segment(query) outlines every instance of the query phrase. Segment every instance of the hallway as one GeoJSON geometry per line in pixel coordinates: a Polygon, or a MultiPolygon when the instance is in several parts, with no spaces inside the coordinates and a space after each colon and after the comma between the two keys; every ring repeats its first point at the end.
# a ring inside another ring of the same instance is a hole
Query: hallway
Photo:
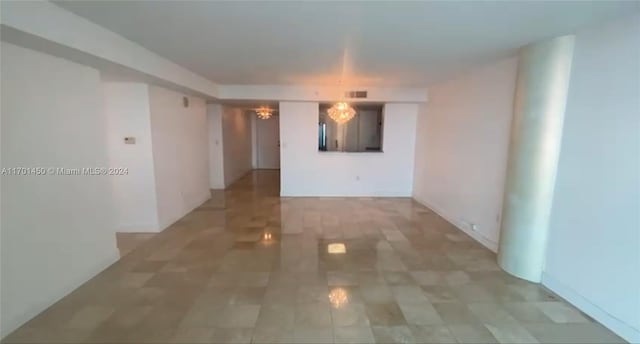
{"type": "Polygon", "coordinates": [[[408,198],[279,198],[279,170],[251,171],[225,191],[213,191],[211,199],[167,229],[152,238],[7,337],[5,343],[29,342],[162,343],[232,342],[257,343],[371,343],[476,343],[498,342],[601,343],[624,342],[620,338],[539,286],[510,277],[498,268],[494,254],[429,210],[408,198]],[[345,244],[342,249],[330,244],[345,244]]]}

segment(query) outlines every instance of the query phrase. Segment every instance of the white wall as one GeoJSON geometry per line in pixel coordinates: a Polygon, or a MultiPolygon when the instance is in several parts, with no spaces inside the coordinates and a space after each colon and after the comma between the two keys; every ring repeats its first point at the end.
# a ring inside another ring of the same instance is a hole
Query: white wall
{"type": "Polygon", "coordinates": [[[484,67],[456,79],[441,83],[429,89],[429,102],[421,112],[417,127],[416,164],[413,197],[424,204],[495,251],[497,247],[511,120],[517,68],[517,58],[509,58],[484,67]],[[476,230],[471,230],[471,224],[476,224],[476,230]]]}
{"type": "Polygon", "coordinates": [[[631,342],[640,342],[640,47],[640,16],[636,15],[627,19],[577,33],[572,73],[567,102],[562,145],[550,224],[546,264],[543,280],[544,284],[631,342]]]}
{"type": "Polygon", "coordinates": [[[106,82],[103,85],[104,106],[106,118],[107,145],[109,156],[109,166],[127,168],[128,173],[124,175],[112,175],[112,192],[114,200],[116,230],[120,232],[153,232],[159,230],[151,133],[149,99],[149,85],[140,83],[106,82]],[[135,144],[124,144],[124,137],[135,137],[135,144]]]}
{"type": "Polygon", "coordinates": [[[201,204],[210,197],[209,186],[209,169],[207,111],[205,101],[199,98],[189,97],[189,107],[183,107],[183,95],[160,87],[150,86],[149,93],[151,116],[151,129],[157,200],[160,229],[165,228],[201,204]]]}
{"type": "MultiPolygon", "coordinates": [[[[218,96],[217,85],[203,77],[156,54],[131,41],[88,20],[64,9],[48,1],[2,1],[0,14],[2,24],[13,29],[27,33],[70,49],[54,49],[58,53],[64,53],[66,58],[76,58],[97,68],[114,68],[124,71],[128,68],[141,73],[154,80],[166,82],[174,86],[190,90],[206,96],[214,97],[218,96]]],[[[41,42],[31,43],[40,48],[44,46],[41,42]]]]}
{"type": "MultiPolygon", "coordinates": [[[[254,101],[258,100],[301,101],[321,102],[334,101],[343,97],[342,90],[333,86],[305,85],[220,85],[218,88],[218,98],[223,99],[246,100],[254,101]]],[[[427,99],[427,91],[423,88],[395,87],[367,87],[352,85],[348,85],[349,90],[366,90],[368,93],[366,100],[360,100],[363,102],[401,102],[408,103],[425,102],[427,99]]]]}
{"type": "MultiPolygon", "coordinates": [[[[105,176],[10,176],[2,175],[1,211],[2,215],[1,280],[1,319],[0,336],[4,336],[24,322],[37,314],[118,259],[113,226],[112,204],[109,178],[105,176]]],[[[2,42],[1,47],[2,119],[1,168],[20,167],[60,167],[65,168],[108,167],[99,71],[64,60],[2,42]]]]}
{"type": "Polygon", "coordinates": [[[418,104],[393,103],[385,105],[383,136],[383,153],[318,152],[318,102],[280,102],[281,171],[281,196],[410,196],[412,190],[415,132],[418,104]]]}
{"type": "MultiPolygon", "coordinates": [[[[252,122],[256,135],[254,149],[256,157],[256,168],[261,169],[280,169],[280,151],[279,120],[279,115],[275,115],[266,120],[258,119],[252,122]]],[[[250,114],[252,118],[256,118],[256,114],[250,114]]]]}
{"type": "Polygon", "coordinates": [[[249,116],[241,109],[224,105],[222,115],[223,146],[224,162],[224,175],[225,187],[227,187],[252,169],[252,135],[251,122],[249,116]]]}
{"type": "Polygon", "coordinates": [[[257,126],[258,126],[257,122],[258,118],[257,117],[254,112],[254,114],[250,115],[251,129],[252,151],[252,168],[254,169],[258,168],[258,149],[257,144],[258,146],[257,126]]]}
{"type": "Polygon", "coordinates": [[[224,163],[223,142],[222,119],[223,106],[219,104],[207,104],[207,116],[209,135],[209,184],[211,189],[225,189],[224,174],[224,163]]]}

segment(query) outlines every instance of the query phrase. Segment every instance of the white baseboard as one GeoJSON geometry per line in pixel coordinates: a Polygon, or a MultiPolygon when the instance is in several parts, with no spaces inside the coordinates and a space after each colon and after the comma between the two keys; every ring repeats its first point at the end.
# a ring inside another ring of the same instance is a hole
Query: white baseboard
{"type": "Polygon", "coordinates": [[[498,244],[497,242],[485,237],[479,233],[470,229],[466,224],[460,221],[455,217],[450,215],[439,207],[436,206],[424,199],[413,194],[413,199],[417,202],[421,204],[430,209],[460,230],[468,235],[493,252],[497,252],[498,248],[498,244]]]}
{"type": "Polygon", "coordinates": [[[356,197],[368,197],[391,198],[412,198],[411,194],[406,192],[388,192],[384,191],[376,192],[377,191],[372,192],[360,193],[356,192],[350,193],[339,193],[319,191],[307,191],[293,192],[281,191],[280,196],[283,197],[356,197]]]}
{"type": "Polygon", "coordinates": [[[640,343],[640,330],[635,328],[610,314],[581,295],[574,290],[553,277],[543,272],[542,279],[542,285],[543,285],[566,300],[573,305],[630,343],[640,343]]]}

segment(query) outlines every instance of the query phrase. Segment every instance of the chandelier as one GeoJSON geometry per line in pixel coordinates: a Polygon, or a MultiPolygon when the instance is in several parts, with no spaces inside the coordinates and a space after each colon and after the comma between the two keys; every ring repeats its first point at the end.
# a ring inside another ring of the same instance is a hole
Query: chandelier
{"type": "Polygon", "coordinates": [[[258,118],[265,120],[270,118],[272,116],[273,112],[273,110],[267,107],[263,106],[255,110],[256,114],[257,114],[258,118]]]}
{"type": "Polygon", "coordinates": [[[339,124],[343,124],[349,121],[356,115],[356,111],[345,102],[338,102],[326,111],[331,119],[332,118],[335,122],[339,124]]]}

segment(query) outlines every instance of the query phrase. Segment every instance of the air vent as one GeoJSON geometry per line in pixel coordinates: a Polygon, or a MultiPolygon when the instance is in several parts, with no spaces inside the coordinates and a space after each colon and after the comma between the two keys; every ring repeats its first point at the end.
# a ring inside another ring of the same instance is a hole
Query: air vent
{"type": "Polygon", "coordinates": [[[367,98],[367,91],[347,91],[349,92],[345,92],[345,98],[367,98]]]}

